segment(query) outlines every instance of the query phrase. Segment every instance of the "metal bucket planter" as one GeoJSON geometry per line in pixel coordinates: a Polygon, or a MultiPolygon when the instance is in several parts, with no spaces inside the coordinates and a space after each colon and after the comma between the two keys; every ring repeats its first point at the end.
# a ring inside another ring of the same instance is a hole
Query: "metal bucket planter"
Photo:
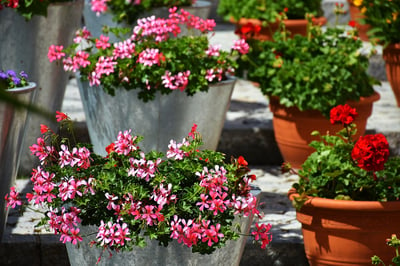
{"type": "MultiPolygon", "coordinates": [[[[10,188],[15,181],[17,175],[17,171],[21,153],[21,149],[25,134],[25,127],[28,114],[28,110],[21,108],[22,109],[17,109],[11,104],[0,102],[0,128],[1,126],[0,135],[0,242],[5,228],[8,212],[5,208],[6,205],[4,197],[8,193],[10,188]]],[[[36,87],[36,83],[29,83],[28,86],[10,90],[7,91],[19,101],[22,101],[26,103],[30,103],[33,97],[33,92],[36,87]]]]}
{"type": "Polygon", "coordinates": [[[146,103],[138,99],[136,90],[127,91],[123,88],[116,90],[115,96],[111,96],[103,91],[101,87],[90,87],[88,82],[83,82],[78,79],[78,84],[86,118],[90,138],[95,152],[106,156],[105,147],[115,140],[119,131],[131,129],[134,134],[145,136],[140,147],[146,152],[153,150],[166,152],[171,139],[181,141],[188,133],[195,122],[198,126],[198,130],[202,135],[205,149],[216,150],[225,120],[225,116],[229,106],[234,85],[236,80],[232,79],[210,85],[209,92],[199,92],[192,96],[187,96],[184,92],[174,91],[167,95],[157,94],[155,100],[146,103]]]}
{"type": "MultiPolygon", "coordinates": [[[[147,246],[143,248],[136,247],[133,251],[129,252],[112,253],[112,257],[110,259],[108,251],[104,251],[100,263],[97,265],[104,266],[124,265],[141,266],[167,266],[184,265],[201,266],[205,265],[220,266],[235,266],[239,265],[243,253],[247,238],[243,235],[237,241],[232,240],[227,242],[225,247],[215,250],[212,254],[206,255],[202,255],[198,253],[192,253],[191,249],[179,243],[175,240],[169,243],[168,247],[159,246],[157,241],[147,241],[147,246]]],[[[69,259],[71,266],[78,266],[95,265],[101,253],[101,249],[90,247],[89,242],[95,239],[98,227],[94,226],[83,226],[80,233],[91,236],[83,237],[83,241],[78,248],[70,243],[66,244],[69,259]]],[[[242,234],[248,234],[253,220],[252,215],[248,217],[243,217],[234,222],[240,222],[242,234]]],[[[261,190],[258,188],[253,188],[251,192],[259,200],[261,190]]]]}
{"type": "MultiPolygon", "coordinates": [[[[85,26],[91,32],[93,36],[99,36],[102,32],[102,28],[106,25],[110,27],[132,27],[135,25],[128,25],[124,23],[118,23],[113,21],[113,17],[111,13],[105,13],[98,16],[91,9],[90,0],[85,0],[85,4],[83,13],[85,26]]],[[[189,12],[194,15],[204,19],[208,18],[211,10],[211,2],[209,1],[198,0],[193,6],[181,7],[185,10],[189,12]]],[[[151,11],[143,13],[140,17],[145,18],[154,15],[157,17],[165,18],[169,16],[168,7],[161,7],[159,8],[155,8],[151,11]]],[[[189,33],[186,31],[182,31],[180,35],[186,35],[189,33]]],[[[111,36],[110,41],[116,41],[112,37],[114,36],[111,36]]]]}
{"type": "MultiPolygon", "coordinates": [[[[57,65],[48,61],[47,55],[49,46],[53,44],[61,44],[65,47],[71,43],[74,32],[81,26],[81,22],[83,5],[83,0],[76,0],[76,1],[51,4],[48,9],[48,17],[36,16],[29,21],[27,21],[13,10],[5,9],[1,11],[0,20],[0,36],[2,36],[0,44],[0,68],[13,69],[17,72],[23,70],[29,74],[29,79],[35,81],[38,87],[37,96],[37,105],[52,113],[61,109],[69,74],[64,71],[62,65],[57,65]]],[[[55,123],[37,115],[32,115],[29,121],[27,130],[31,133],[26,138],[23,147],[20,173],[26,175],[30,173],[32,168],[38,163],[31,155],[28,147],[36,142],[36,138],[40,136],[37,125],[44,124],[55,127],[55,123]]]]}

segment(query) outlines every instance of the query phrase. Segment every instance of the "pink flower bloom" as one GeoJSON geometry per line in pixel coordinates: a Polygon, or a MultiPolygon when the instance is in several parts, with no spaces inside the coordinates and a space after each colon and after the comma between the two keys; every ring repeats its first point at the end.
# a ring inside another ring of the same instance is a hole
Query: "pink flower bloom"
{"type": "Polygon", "coordinates": [[[234,50],[240,51],[238,52],[242,54],[247,54],[249,50],[249,46],[245,40],[246,39],[240,39],[235,41],[232,47],[233,51],[234,50]]]}
{"type": "Polygon", "coordinates": [[[142,152],[140,153],[141,159],[130,158],[130,161],[129,159],[131,165],[129,170],[128,171],[128,176],[135,176],[141,179],[145,179],[146,182],[148,182],[151,180],[149,179],[154,177],[158,166],[161,162],[161,158],[159,158],[154,162],[151,160],[146,160],[145,158],[145,154],[142,152]]]}
{"type": "Polygon", "coordinates": [[[72,59],[72,71],[75,72],[81,67],[84,68],[90,65],[90,61],[86,59],[89,57],[89,54],[83,51],[78,51],[74,57],[72,59]]]}
{"type": "Polygon", "coordinates": [[[188,79],[190,75],[190,70],[185,71],[187,72],[180,72],[176,75],[171,76],[171,72],[167,71],[165,73],[161,78],[165,88],[169,88],[172,90],[180,89],[178,90],[184,91],[189,81],[188,79]]]}
{"type": "Polygon", "coordinates": [[[15,192],[15,187],[11,187],[10,189],[10,193],[5,195],[5,199],[7,203],[6,205],[6,209],[11,206],[13,209],[18,205],[18,206],[22,205],[22,200],[21,202],[19,194],[16,190],[15,192]]]}
{"type": "Polygon", "coordinates": [[[122,42],[114,43],[114,48],[113,53],[114,59],[122,58],[121,59],[127,58],[131,58],[135,51],[135,43],[134,43],[129,39],[122,42]]]}
{"type": "Polygon", "coordinates": [[[80,42],[81,44],[82,40],[88,40],[91,36],[91,32],[86,29],[86,27],[83,27],[83,28],[76,31],[75,35],[74,42],[79,44],[80,42]]]}
{"type": "Polygon", "coordinates": [[[204,194],[201,194],[200,197],[202,201],[203,202],[198,202],[195,204],[201,207],[199,208],[202,212],[204,209],[208,209],[209,208],[209,204],[207,202],[208,196],[204,194]]]}
{"type": "Polygon", "coordinates": [[[48,58],[50,62],[52,62],[56,60],[58,60],[65,56],[65,54],[63,51],[62,53],[63,47],[62,45],[59,46],[51,45],[48,50],[48,58]]]}
{"type": "Polygon", "coordinates": [[[100,39],[96,39],[95,42],[96,48],[100,49],[104,49],[103,50],[111,46],[111,45],[109,42],[108,44],[109,38],[108,36],[100,35],[100,39]]]}
{"type": "Polygon", "coordinates": [[[110,193],[105,193],[105,197],[107,198],[109,202],[107,206],[107,209],[110,210],[114,209],[114,210],[118,208],[117,204],[115,204],[115,202],[118,198],[118,196],[112,195],[108,194],[110,193]]]}
{"type": "Polygon", "coordinates": [[[254,235],[255,240],[261,242],[262,245],[261,246],[262,249],[265,249],[267,244],[269,244],[272,240],[272,235],[270,235],[269,230],[270,230],[272,226],[269,224],[261,224],[255,223],[256,229],[256,231],[252,232],[253,237],[254,235]]]}
{"type": "Polygon", "coordinates": [[[188,155],[188,153],[180,149],[184,146],[186,147],[189,146],[189,142],[184,138],[182,141],[182,143],[177,143],[173,140],[170,140],[170,144],[168,146],[169,150],[167,152],[167,158],[173,158],[176,160],[182,160],[183,158],[184,157],[188,155]]]}
{"type": "Polygon", "coordinates": [[[51,159],[51,157],[55,154],[55,150],[54,147],[50,146],[46,146],[46,144],[43,138],[38,138],[37,140],[37,144],[34,144],[31,146],[29,148],[32,154],[38,157],[41,162],[42,166],[44,164],[46,159],[51,159]]]}
{"type": "Polygon", "coordinates": [[[139,55],[138,62],[146,66],[150,66],[155,65],[155,64],[160,65],[160,58],[162,55],[159,51],[158,49],[148,48],[146,50],[142,51],[139,55]]]}
{"type": "Polygon", "coordinates": [[[97,16],[98,16],[102,13],[106,12],[108,8],[106,2],[111,1],[109,0],[91,0],[91,9],[94,13],[95,11],[97,16]]]}
{"type": "Polygon", "coordinates": [[[220,237],[221,238],[225,236],[223,234],[218,232],[220,228],[220,224],[215,225],[217,226],[211,225],[209,229],[205,229],[203,234],[202,237],[202,242],[208,242],[208,246],[212,246],[213,242],[216,243],[218,243],[220,237]]]}
{"type": "Polygon", "coordinates": [[[101,56],[96,64],[95,72],[96,76],[96,77],[100,78],[103,74],[108,75],[109,75],[114,72],[114,66],[118,63],[114,61],[113,58],[101,56]]]}
{"type": "Polygon", "coordinates": [[[211,57],[212,56],[216,56],[217,58],[220,54],[220,51],[221,45],[210,45],[208,49],[207,51],[206,49],[206,52],[207,56],[211,57]]]}
{"type": "Polygon", "coordinates": [[[134,136],[134,138],[131,134],[131,130],[125,130],[123,133],[120,131],[117,137],[117,141],[114,142],[115,144],[114,148],[116,153],[121,154],[128,155],[130,152],[135,151],[137,150],[137,146],[135,146],[134,142],[137,138],[137,136],[134,136]]]}

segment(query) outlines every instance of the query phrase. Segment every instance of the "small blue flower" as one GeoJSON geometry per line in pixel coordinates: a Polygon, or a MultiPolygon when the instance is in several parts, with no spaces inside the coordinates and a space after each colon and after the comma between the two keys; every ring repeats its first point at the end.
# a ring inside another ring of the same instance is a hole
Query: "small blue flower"
{"type": "Polygon", "coordinates": [[[9,77],[17,77],[17,75],[15,71],[13,70],[7,70],[6,72],[9,77]]]}
{"type": "Polygon", "coordinates": [[[21,79],[17,77],[12,77],[12,80],[15,85],[18,86],[21,84],[21,79]]]}
{"type": "Polygon", "coordinates": [[[19,73],[20,77],[27,79],[28,79],[28,75],[23,71],[22,71],[19,73]]]}
{"type": "Polygon", "coordinates": [[[8,80],[8,75],[4,72],[0,70],[0,79],[6,80],[7,78],[8,80]]]}

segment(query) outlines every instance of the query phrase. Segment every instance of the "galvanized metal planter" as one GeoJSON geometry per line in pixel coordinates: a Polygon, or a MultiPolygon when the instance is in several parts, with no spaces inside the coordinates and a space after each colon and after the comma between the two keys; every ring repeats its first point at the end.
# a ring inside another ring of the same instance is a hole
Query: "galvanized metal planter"
{"type": "Polygon", "coordinates": [[[117,90],[115,96],[111,96],[103,91],[101,87],[90,87],[88,82],[82,82],[78,77],[78,84],[86,118],[90,138],[95,152],[106,156],[105,147],[116,140],[119,131],[131,129],[134,134],[145,136],[140,146],[146,152],[153,150],[166,152],[171,139],[175,140],[180,142],[190,131],[195,122],[198,126],[198,130],[202,135],[205,149],[216,150],[229,106],[234,85],[236,80],[232,79],[210,85],[209,92],[199,92],[192,96],[187,96],[185,92],[175,91],[167,95],[156,94],[156,100],[145,103],[137,97],[137,90],[128,91],[122,88],[117,90]]]}
{"type": "MultiPolygon", "coordinates": [[[[191,249],[179,243],[175,240],[169,243],[168,247],[159,246],[157,241],[147,241],[147,246],[143,248],[136,248],[131,252],[112,253],[111,259],[107,250],[102,255],[101,250],[95,247],[90,248],[88,243],[96,238],[97,226],[83,226],[80,233],[90,235],[83,237],[83,241],[78,248],[67,242],[66,246],[71,266],[78,266],[95,265],[100,255],[103,257],[98,265],[103,266],[128,265],[135,266],[171,266],[182,265],[201,266],[205,265],[216,266],[235,266],[239,265],[243,253],[247,238],[246,236],[242,236],[236,241],[231,240],[227,242],[225,247],[218,249],[211,254],[207,255],[202,255],[198,253],[192,253],[191,249]]],[[[234,222],[239,222],[241,226],[241,230],[242,234],[248,234],[253,220],[252,216],[243,218],[239,218],[234,222]]],[[[251,192],[259,201],[261,190],[258,188],[253,188],[251,192]]]]}
{"type": "MultiPolygon", "coordinates": [[[[28,116],[28,112],[25,108],[17,109],[12,105],[4,102],[0,102],[0,128],[1,126],[0,135],[0,242],[5,228],[8,212],[5,208],[6,203],[4,198],[15,181],[17,175],[17,171],[20,159],[22,144],[25,136],[26,122],[28,116]]],[[[19,101],[22,101],[26,103],[30,103],[34,96],[34,91],[36,87],[35,83],[32,82],[27,86],[10,90],[7,91],[19,101]]]]}
{"type": "MultiPolygon", "coordinates": [[[[61,109],[69,74],[64,71],[62,65],[58,64],[50,63],[47,56],[49,46],[53,44],[61,44],[65,47],[71,43],[74,32],[81,26],[82,13],[84,0],[75,0],[75,1],[50,4],[47,17],[35,16],[29,22],[13,10],[7,8],[1,11],[0,22],[0,68],[11,69],[18,71],[24,70],[29,75],[29,79],[36,81],[38,88],[38,94],[36,103],[41,107],[50,112],[54,112],[61,109]]],[[[28,125],[29,134],[24,141],[21,161],[23,162],[20,170],[21,174],[26,175],[30,173],[32,168],[37,162],[34,157],[30,155],[29,146],[36,142],[36,138],[40,136],[39,125],[44,124],[55,127],[55,124],[44,118],[37,115],[32,115],[28,125]]]]}

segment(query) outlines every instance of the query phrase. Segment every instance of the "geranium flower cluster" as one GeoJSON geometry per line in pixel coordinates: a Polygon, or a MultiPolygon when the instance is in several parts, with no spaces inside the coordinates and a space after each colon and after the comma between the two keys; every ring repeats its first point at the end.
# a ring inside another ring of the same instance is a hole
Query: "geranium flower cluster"
{"type": "Polygon", "coordinates": [[[183,10],[178,11],[175,7],[170,9],[169,18],[161,18],[151,17],[139,19],[129,38],[125,39],[120,38],[117,42],[111,43],[105,33],[98,37],[92,37],[90,32],[85,28],[78,31],[74,39],[75,43],[68,48],[58,45],[50,45],[48,53],[49,62],[61,61],[66,71],[79,72],[82,81],[88,81],[90,86],[99,86],[112,95],[116,89],[139,89],[139,97],[145,101],[154,99],[156,92],[167,94],[175,90],[185,91],[189,96],[201,91],[207,91],[210,83],[215,83],[225,79],[234,73],[236,66],[236,58],[249,52],[249,47],[244,39],[235,40],[230,51],[221,50],[220,46],[210,44],[207,35],[216,25],[214,20],[199,18],[183,10]],[[201,36],[180,36],[182,26],[191,31],[195,30],[200,32],[201,36]]]}
{"type": "MultiPolygon", "coordinates": [[[[332,124],[341,124],[345,128],[333,135],[328,134],[321,136],[321,141],[314,141],[309,145],[317,150],[309,156],[298,172],[289,168],[292,171],[298,174],[300,178],[293,186],[301,196],[295,202],[299,208],[309,196],[315,196],[324,198],[354,200],[371,201],[390,201],[399,200],[400,196],[400,158],[396,156],[389,156],[389,145],[385,136],[381,133],[364,135],[353,141],[356,130],[354,121],[358,115],[358,111],[346,104],[337,106],[331,109],[330,114],[330,120],[332,124]]],[[[285,166],[283,170],[287,171],[289,167],[285,166]]]]}
{"type": "MultiPolygon", "coordinates": [[[[76,244],[82,241],[81,225],[94,225],[98,227],[95,237],[91,243],[102,249],[130,250],[135,246],[143,246],[147,235],[165,245],[174,240],[192,248],[194,252],[210,253],[223,246],[225,242],[248,232],[237,231],[236,223],[240,217],[262,218],[263,214],[257,209],[257,198],[251,192],[251,182],[257,178],[249,173],[249,169],[243,157],[226,162],[223,154],[214,151],[200,150],[201,138],[195,126],[181,143],[171,140],[166,157],[163,153],[152,151],[145,154],[138,145],[142,137],[133,135],[131,130],[120,131],[116,141],[106,147],[107,155],[103,157],[92,153],[84,144],[73,144],[71,139],[63,137],[63,132],[70,127],[71,121],[65,114],[58,112],[57,117],[61,125],[60,136],[46,126],[41,127],[43,135],[29,149],[40,159],[40,165],[32,171],[33,192],[26,195],[27,200],[30,204],[48,207],[48,211],[43,219],[43,224],[60,236],[60,242],[76,244]]],[[[251,234],[264,248],[271,241],[270,226],[256,223],[256,231],[251,234]]],[[[21,197],[13,186],[6,196],[7,207],[14,208],[22,204],[21,197]]]]}

